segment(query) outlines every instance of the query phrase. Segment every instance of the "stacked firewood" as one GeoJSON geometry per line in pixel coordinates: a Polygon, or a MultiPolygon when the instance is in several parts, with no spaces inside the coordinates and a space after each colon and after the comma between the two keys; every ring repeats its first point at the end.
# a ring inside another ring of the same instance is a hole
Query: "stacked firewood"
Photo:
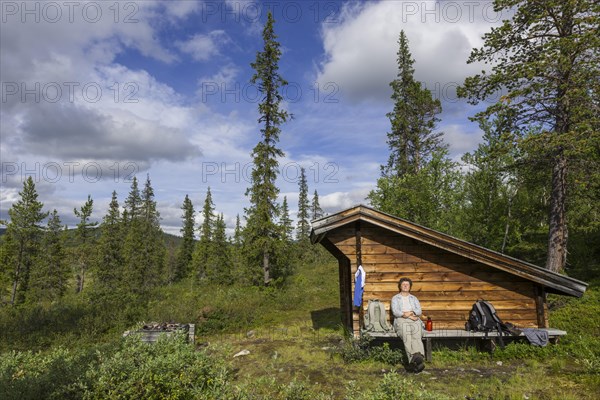
{"type": "Polygon", "coordinates": [[[189,332],[189,324],[167,323],[150,322],[143,325],[141,331],[164,332],[169,332],[180,331],[189,332]]]}

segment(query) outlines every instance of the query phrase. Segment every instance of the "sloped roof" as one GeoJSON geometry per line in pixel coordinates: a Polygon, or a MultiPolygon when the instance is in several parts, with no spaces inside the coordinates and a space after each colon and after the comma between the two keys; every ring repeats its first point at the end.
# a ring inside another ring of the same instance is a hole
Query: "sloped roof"
{"type": "Polygon", "coordinates": [[[318,243],[326,236],[327,232],[358,221],[364,221],[396,233],[467,258],[543,285],[548,292],[581,297],[589,284],[551,271],[546,269],[474,244],[453,237],[382,212],[364,205],[359,205],[312,221],[311,243],[318,243]]]}

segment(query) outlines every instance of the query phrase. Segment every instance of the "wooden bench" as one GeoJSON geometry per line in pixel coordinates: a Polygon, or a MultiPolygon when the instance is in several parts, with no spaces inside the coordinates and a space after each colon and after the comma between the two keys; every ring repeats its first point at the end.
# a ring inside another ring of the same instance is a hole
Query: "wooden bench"
{"type": "MultiPolygon", "coordinates": [[[[442,330],[424,331],[423,337],[425,352],[425,357],[427,361],[432,361],[432,342],[435,340],[443,341],[444,340],[461,340],[468,341],[470,340],[489,345],[489,350],[493,351],[495,344],[494,342],[499,335],[499,332],[488,332],[487,334],[483,332],[473,332],[457,329],[440,329],[442,330]]],[[[567,332],[553,328],[540,328],[548,333],[549,341],[554,344],[558,342],[559,338],[567,334],[567,332]]],[[[365,334],[375,339],[386,340],[401,340],[395,332],[383,333],[375,333],[365,332],[365,334]]],[[[503,335],[503,339],[512,339],[523,338],[526,336],[522,333],[519,335],[503,335]]]]}

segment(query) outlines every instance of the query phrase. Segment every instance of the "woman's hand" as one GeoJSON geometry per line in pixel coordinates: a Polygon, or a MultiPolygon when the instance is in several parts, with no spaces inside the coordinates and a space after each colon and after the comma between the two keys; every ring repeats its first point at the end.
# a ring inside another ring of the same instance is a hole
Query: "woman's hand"
{"type": "Polygon", "coordinates": [[[403,312],[403,313],[402,317],[410,319],[414,321],[418,319],[418,318],[413,311],[409,311],[407,312],[403,312]]]}

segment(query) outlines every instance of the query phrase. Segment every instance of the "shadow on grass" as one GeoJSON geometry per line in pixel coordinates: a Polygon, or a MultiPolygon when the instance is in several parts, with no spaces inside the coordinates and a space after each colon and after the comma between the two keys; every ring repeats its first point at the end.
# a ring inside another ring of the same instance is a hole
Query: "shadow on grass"
{"type": "Polygon", "coordinates": [[[313,329],[318,330],[324,328],[334,329],[338,328],[341,322],[341,311],[339,307],[332,307],[319,310],[311,311],[311,317],[313,329]]]}

